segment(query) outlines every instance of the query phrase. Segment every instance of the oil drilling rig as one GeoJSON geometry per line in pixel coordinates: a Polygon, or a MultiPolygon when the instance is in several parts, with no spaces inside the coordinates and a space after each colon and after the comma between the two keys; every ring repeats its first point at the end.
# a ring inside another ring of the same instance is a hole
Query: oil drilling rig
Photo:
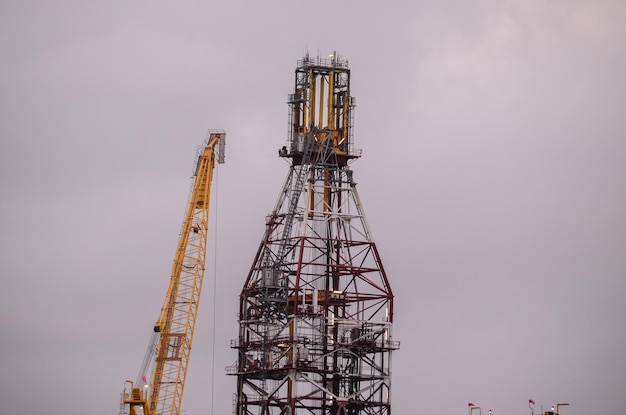
{"type": "Polygon", "coordinates": [[[326,58],[306,56],[297,62],[294,91],[288,98],[290,126],[286,145],[279,150],[279,156],[290,161],[288,174],[272,212],[266,217],[265,232],[242,289],[238,317],[239,335],[230,345],[239,352],[236,364],[226,370],[237,377],[235,404],[235,415],[358,414],[391,414],[391,354],[400,344],[392,338],[393,294],[370,230],[357,191],[350,164],[362,154],[354,148],[352,131],[355,100],[350,93],[350,70],[347,61],[334,54],[326,58]]]}

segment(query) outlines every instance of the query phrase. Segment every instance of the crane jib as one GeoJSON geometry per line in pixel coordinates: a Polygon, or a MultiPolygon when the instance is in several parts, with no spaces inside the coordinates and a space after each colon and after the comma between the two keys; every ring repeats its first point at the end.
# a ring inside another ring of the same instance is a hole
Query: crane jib
{"type": "Polygon", "coordinates": [[[200,149],[194,169],[193,185],[171,272],[170,280],[158,321],[155,325],[136,382],[126,381],[120,408],[120,415],[171,415],[180,413],[185,380],[192,342],[205,268],[211,186],[215,163],[225,163],[225,132],[221,130],[209,130],[204,146],[200,149]]]}

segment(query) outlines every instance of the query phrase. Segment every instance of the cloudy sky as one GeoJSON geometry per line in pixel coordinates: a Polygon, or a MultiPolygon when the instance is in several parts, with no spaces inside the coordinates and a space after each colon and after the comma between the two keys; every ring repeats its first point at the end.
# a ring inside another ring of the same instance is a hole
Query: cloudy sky
{"type": "Polygon", "coordinates": [[[124,380],[135,378],[164,295],[188,194],[195,151],[209,129],[221,128],[227,131],[227,163],[219,166],[214,191],[210,257],[183,404],[186,414],[231,414],[235,380],[223,371],[237,359],[229,344],[237,335],[237,297],[288,167],[276,154],[287,138],[287,95],[292,92],[295,63],[306,53],[324,56],[335,51],[350,62],[355,100],[355,146],[363,149],[363,157],[352,165],[367,216],[396,296],[394,336],[402,344],[393,361],[393,414],[466,414],[469,401],[503,415],[529,414],[528,398],[547,409],[551,403],[571,403],[562,414],[625,413],[626,407],[626,12],[623,0],[552,0],[416,1],[393,5],[379,1],[78,1],[4,0],[0,6],[0,415],[23,413],[116,415],[124,380]]]}

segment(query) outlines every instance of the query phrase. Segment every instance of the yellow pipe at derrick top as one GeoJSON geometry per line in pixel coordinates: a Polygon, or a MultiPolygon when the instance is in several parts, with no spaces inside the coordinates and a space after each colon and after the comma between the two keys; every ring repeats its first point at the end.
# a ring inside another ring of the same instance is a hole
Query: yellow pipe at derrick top
{"type": "Polygon", "coordinates": [[[354,106],[354,101],[350,93],[350,72],[347,62],[333,54],[330,59],[317,58],[312,60],[308,55],[303,59],[299,61],[295,73],[295,85],[294,92],[289,98],[291,124],[289,141],[290,149],[284,148],[280,155],[284,156],[293,157],[295,163],[299,163],[304,150],[304,142],[307,135],[314,132],[315,141],[331,147],[334,153],[347,159],[358,157],[352,147],[352,113],[354,106]],[[330,143],[326,141],[332,139],[330,143]]]}

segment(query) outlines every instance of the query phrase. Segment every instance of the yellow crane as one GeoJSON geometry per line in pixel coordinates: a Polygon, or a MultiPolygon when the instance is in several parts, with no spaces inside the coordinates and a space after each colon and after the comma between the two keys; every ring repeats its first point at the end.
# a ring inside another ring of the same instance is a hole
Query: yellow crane
{"type": "Polygon", "coordinates": [[[224,163],[225,132],[221,130],[210,130],[204,148],[200,150],[195,168],[194,181],[172,268],[169,285],[159,317],[156,323],[138,376],[135,382],[127,380],[122,395],[120,414],[141,415],[180,415],[181,405],[205,268],[211,183],[216,159],[219,164],[224,163]],[[149,369],[155,366],[149,381],[149,369]]]}

